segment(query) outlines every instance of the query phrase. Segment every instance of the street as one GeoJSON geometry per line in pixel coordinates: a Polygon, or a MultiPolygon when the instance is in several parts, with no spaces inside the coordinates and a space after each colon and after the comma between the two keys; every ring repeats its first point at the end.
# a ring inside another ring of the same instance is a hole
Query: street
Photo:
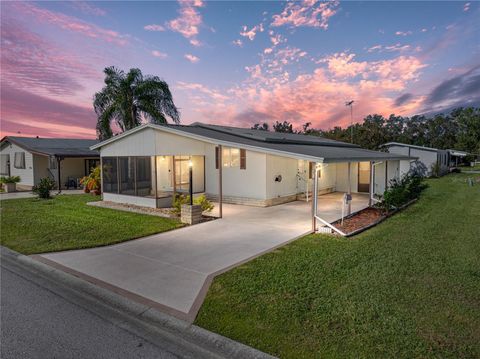
{"type": "Polygon", "coordinates": [[[1,346],[0,357],[4,359],[39,358],[202,358],[218,357],[216,355],[161,330],[153,329],[129,320],[127,316],[90,299],[75,295],[75,292],[20,266],[12,261],[2,258],[1,267],[1,346]]]}

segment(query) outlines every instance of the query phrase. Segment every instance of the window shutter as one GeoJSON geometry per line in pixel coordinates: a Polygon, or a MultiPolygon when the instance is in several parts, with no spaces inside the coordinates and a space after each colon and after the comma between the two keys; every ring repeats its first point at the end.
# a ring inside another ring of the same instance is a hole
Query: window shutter
{"type": "Polygon", "coordinates": [[[1,157],[1,163],[0,174],[3,175],[9,175],[9,154],[2,154],[1,157]]]}
{"type": "Polygon", "coordinates": [[[217,147],[219,146],[215,147],[215,168],[218,169],[219,169],[219,147],[217,147]]]}
{"type": "Polygon", "coordinates": [[[312,179],[313,177],[313,162],[309,162],[309,174],[308,176],[310,176],[307,178],[312,179]]]}
{"type": "Polygon", "coordinates": [[[246,169],[246,150],[244,149],[240,149],[240,169],[246,169]]]}

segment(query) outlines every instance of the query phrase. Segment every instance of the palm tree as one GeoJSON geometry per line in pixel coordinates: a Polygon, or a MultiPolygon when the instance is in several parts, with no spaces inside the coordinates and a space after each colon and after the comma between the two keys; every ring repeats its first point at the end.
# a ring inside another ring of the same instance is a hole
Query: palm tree
{"type": "Polygon", "coordinates": [[[161,124],[167,123],[167,116],[171,118],[177,125],[180,121],[179,112],[173,101],[172,96],[167,83],[156,76],[143,76],[140,69],[133,68],[127,73],[112,66],[105,68],[105,87],[94,95],[94,109],[98,118],[96,127],[98,138],[104,140],[113,136],[111,125],[113,119],[122,132],[141,125],[142,121],[146,120],[152,123],[161,124]]]}

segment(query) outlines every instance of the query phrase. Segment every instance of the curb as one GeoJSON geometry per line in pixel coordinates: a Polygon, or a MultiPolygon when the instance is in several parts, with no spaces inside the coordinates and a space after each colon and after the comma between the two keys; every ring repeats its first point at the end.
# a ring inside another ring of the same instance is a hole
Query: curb
{"type": "Polygon", "coordinates": [[[31,270],[39,272],[53,281],[58,282],[78,292],[89,295],[109,306],[126,313],[151,325],[159,326],[173,334],[180,334],[186,340],[200,347],[215,350],[218,354],[227,358],[247,358],[270,359],[277,358],[268,354],[233,340],[171,316],[146,305],[135,302],[108,290],[97,286],[84,280],[14,251],[0,245],[0,250],[1,258],[13,261],[31,270]]]}

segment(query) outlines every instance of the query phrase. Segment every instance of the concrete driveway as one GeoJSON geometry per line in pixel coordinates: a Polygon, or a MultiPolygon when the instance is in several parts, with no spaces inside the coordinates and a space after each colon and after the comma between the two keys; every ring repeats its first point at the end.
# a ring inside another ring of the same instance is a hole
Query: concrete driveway
{"type": "MultiPolygon", "coordinates": [[[[224,218],[111,246],[98,248],[37,255],[37,259],[57,267],[143,303],[160,309],[187,321],[193,321],[214,277],[236,266],[308,233],[311,228],[311,204],[297,201],[287,204],[264,208],[235,205],[224,205],[224,218]]],[[[342,194],[330,194],[320,200],[325,209],[323,217],[333,221],[339,218],[341,211],[339,203],[342,194]]],[[[357,210],[366,206],[366,200],[359,196],[353,207],[357,210]]]]}

